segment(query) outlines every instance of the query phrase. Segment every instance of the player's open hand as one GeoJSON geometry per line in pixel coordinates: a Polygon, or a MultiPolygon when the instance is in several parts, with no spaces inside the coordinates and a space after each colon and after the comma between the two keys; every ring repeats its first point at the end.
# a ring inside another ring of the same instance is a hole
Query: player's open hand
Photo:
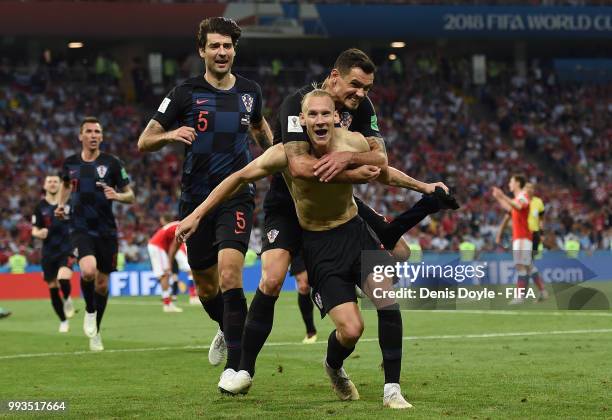
{"type": "Polygon", "coordinates": [[[493,197],[498,198],[503,194],[502,190],[497,187],[493,187],[492,189],[492,193],[493,197]]]}
{"type": "Polygon", "coordinates": [[[321,157],[313,166],[315,176],[319,178],[321,182],[328,182],[334,178],[337,174],[345,169],[350,162],[353,153],[344,151],[342,152],[332,152],[321,157]]]}
{"type": "Polygon", "coordinates": [[[437,186],[438,187],[442,188],[448,195],[449,193],[449,188],[442,182],[436,182],[434,183],[429,183],[425,185],[425,191],[421,191],[426,194],[430,194],[434,192],[437,186]]]}
{"type": "Polygon", "coordinates": [[[192,213],[180,222],[176,229],[175,234],[176,241],[179,243],[184,243],[197,229],[199,225],[200,219],[198,218],[192,213]]]}
{"type": "Polygon", "coordinates": [[[182,126],[177,129],[172,131],[170,135],[173,141],[183,143],[191,147],[192,142],[196,139],[196,133],[194,127],[182,126]]]}

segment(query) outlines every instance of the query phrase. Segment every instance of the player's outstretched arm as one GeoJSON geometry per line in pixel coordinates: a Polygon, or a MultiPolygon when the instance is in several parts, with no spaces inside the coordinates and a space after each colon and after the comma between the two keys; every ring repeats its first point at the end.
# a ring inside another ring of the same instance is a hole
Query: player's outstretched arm
{"type": "Polygon", "coordinates": [[[381,183],[386,185],[391,186],[409,189],[426,194],[430,194],[434,192],[436,187],[440,187],[447,193],[449,193],[449,189],[443,182],[427,183],[414,179],[396,168],[387,166],[387,167],[382,168],[381,173],[377,180],[381,183]]]}
{"type": "Polygon", "coordinates": [[[174,130],[166,132],[158,121],[151,119],[138,140],[138,150],[141,152],[151,152],[159,150],[166,145],[173,142],[178,142],[190,146],[196,137],[194,127],[182,126],[174,130]]]}
{"type": "Polygon", "coordinates": [[[179,242],[183,242],[195,232],[202,218],[218,205],[230,197],[245,184],[256,181],[286,168],[287,161],[282,144],[278,144],[270,148],[259,157],[240,170],[234,173],[220,183],[208,196],[205,201],[198,206],[191,214],[181,221],[179,225],[176,229],[175,236],[179,242]]]}

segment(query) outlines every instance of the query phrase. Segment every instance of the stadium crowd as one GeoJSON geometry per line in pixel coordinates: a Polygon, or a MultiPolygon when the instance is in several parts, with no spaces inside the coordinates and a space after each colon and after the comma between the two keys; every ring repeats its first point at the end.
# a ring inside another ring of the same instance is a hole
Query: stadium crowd
{"type": "MultiPolygon", "coordinates": [[[[562,248],[566,235],[577,235],[583,249],[610,248],[612,244],[612,182],[610,145],[612,141],[612,93],[610,85],[560,84],[551,73],[532,67],[527,78],[520,78],[491,64],[487,84],[480,88],[472,87],[469,63],[459,60],[451,62],[426,56],[407,56],[380,66],[376,86],[369,95],[378,109],[380,128],[386,140],[390,163],[416,178],[428,181],[443,180],[454,188],[462,209],[429,217],[407,235],[409,241],[418,241],[423,249],[456,250],[461,239],[470,238],[481,250],[493,251],[495,233],[503,214],[490,195],[491,186],[505,186],[511,173],[522,172],[537,185],[537,192],[546,204],[544,244],[549,248],[562,248]]],[[[58,64],[23,70],[4,62],[0,66],[0,203],[0,265],[22,247],[31,263],[39,262],[39,246],[31,236],[30,214],[41,197],[44,175],[57,172],[63,159],[79,150],[77,135],[81,117],[95,114],[103,123],[105,141],[103,149],[124,159],[137,198],[133,206],[115,205],[120,229],[120,247],[129,262],[147,261],[146,242],[158,226],[160,213],[176,213],[183,153],[178,149],[164,149],[163,153],[139,154],[136,147],[138,136],[152,114],[150,102],[157,103],[159,96],[133,103],[125,100],[125,93],[111,69],[107,74],[92,66],[58,64]]],[[[326,70],[314,61],[295,65],[271,58],[249,75],[262,84],[268,121],[274,122],[274,114],[285,94],[311,80],[321,80],[326,70]],[[298,68],[307,70],[291,72],[283,69],[298,68]]],[[[368,184],[356,187],[359,194],[383,214],[393,217],[418,200],[420,194],[368,184]]],[[[265,180],[258,184],[252,246],[257,249],[263,220],[261,204],[268,185],[265,180]]],[[[167,83],[186,76],[190,69],[182,65],[167,83]]],[[[134,87],[147,78],[140,70],[131,72],[134,87]]]]}

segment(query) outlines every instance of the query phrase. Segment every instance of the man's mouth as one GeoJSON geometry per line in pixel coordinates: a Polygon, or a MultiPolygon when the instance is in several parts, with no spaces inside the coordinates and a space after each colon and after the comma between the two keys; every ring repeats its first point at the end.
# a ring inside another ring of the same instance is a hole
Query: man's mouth
{"type": "Polygon", "coordinates": [[[324,128],[320,128],[322,129],[315,129],[314,132],[318,138],[323,138],[327,135],[328,131],[328,129],[324,128]]]}

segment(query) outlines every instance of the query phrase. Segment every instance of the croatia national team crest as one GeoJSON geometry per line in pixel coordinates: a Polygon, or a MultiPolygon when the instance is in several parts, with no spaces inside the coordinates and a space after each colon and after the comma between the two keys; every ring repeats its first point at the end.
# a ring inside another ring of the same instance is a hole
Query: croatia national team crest
{"type": "Polygon", "coordinates": [[[249,94],[243,94],[241,97],[242,100],[244,105],[245,105],[246,111],[250,113],[252,111],[253,103],[253,97],[249,94]]]}
{"type": "Polygon", "coordinates": [[[100,178],[104,178],[105,174],[106,175],[108,168],[108,167],[104,165],[99,165],[101,166],[97,166],[96,171],[97,169],[97,173],[100,178]]]}
{"type": "Polygon", "coordinates": [[[343,128],[348,129],[350,126],[352,122],[352,115],[348,112],[343,112],[341,113],[340,122],[340,126],[343,128]]]}
{"type": "Polygon", "coordinates": [[[270,243],[274,243],[274,242],[277,237],[279,233],[279,231],[275,229],[273,229],[267,232],[267,237],[270,243]]]}

